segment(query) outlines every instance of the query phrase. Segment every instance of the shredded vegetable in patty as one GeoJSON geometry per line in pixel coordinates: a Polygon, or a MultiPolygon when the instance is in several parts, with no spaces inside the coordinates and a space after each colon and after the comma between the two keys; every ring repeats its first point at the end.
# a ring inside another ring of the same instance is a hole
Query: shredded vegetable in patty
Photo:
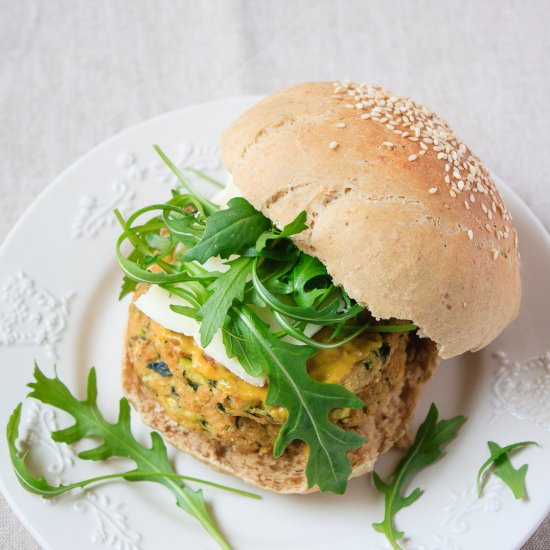
{"type": "MultiPolygon", "coordinates": [[[[236,444],[239,448],[252,451],[271,452],[280,427],[288,419],[285,407],[265,405],[268,387],[259,388],[244,381],[220,364],[208,357],[192,338],[166,329],[143,314],[135,306],[131,306],[128,334],[128,352],[137,374],[150,392],[154,394],[166,412],[179,424],[217,440],[236,444]]],[[[343,426],[352,426],[356,414],[373,413],[404,374],[405,350],[408,338],[406,333],[381,335],[374,333],[365,333],[338,348],[318,351],[307,363],[309,375],[318,382],[343,384],[350,392],[360,395],[365,403],[364,410],[334,409],[330,418],[343,426]]]]}

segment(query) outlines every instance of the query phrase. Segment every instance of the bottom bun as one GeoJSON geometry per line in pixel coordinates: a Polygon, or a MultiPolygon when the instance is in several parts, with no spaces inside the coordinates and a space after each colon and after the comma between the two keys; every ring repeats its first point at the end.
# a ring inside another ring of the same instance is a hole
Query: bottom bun
{"type": "MultiPolygon", "coordinates": [[[[231,474],[254,486],[281,493],[307,493],[317,491],[318,487],[308,488],[305,473],[307,460],[306,445],[299,441],[294,441],[278,459],[266,453],[244,452],[235,448],[230,444],[211,439],[200,433],[194,432],[177,423],[168,415],[143,384],[135,372],[130,358],[125,355],[122,376],[124,390],[129,401],[141,415],[145,423],[162,433],[167,442],[223,473],[231,474]]],[[[421,387],[431,376],[439,362],[436,346],[432,341],[413,336],[407,347],[407,360],[405,376],[400,384],[394,388],[385,401],[372,416],[365,416],[357,431],[366,437],[366,442],[358,449],[349,453],[353,469],[351,477],[359,476],[372,471],[375,461],[405,435],[419,397],[421,387]]]]}

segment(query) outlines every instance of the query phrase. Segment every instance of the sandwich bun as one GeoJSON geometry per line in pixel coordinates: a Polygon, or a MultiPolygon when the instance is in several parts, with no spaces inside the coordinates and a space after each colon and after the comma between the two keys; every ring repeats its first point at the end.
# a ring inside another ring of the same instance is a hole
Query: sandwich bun
{"type": "Polygon", "coordinates": [[[269,96],[242,115],[222,136],[222,159],[243,196],[281,228],[300,212],[306,210],[309,229],[293,238],[299,249],[320,259],[336,284],[343,286],[349,295],[379,319],[409,319],[419,327],[419,335],[434,340],[443,359],[486,346],[517,316],[521,295],[517,235],[506,207],[489,172],[441,118],[409,98],[400,97],[382,87],[344,83],[308,83],[288,88],[269,96]]]}
{"type": "MultiPolygon", "coordinates": [[[[222,134],[222,158],[242,196],[281,228],[305,210],[309,229],[292,237],[298,248],[322,261],[335,283],[344,287],[350,297],[369,309],[376,318],[410,320],[420,328],[408,340],[401,358],[402,375],[376,410],[363,413],[354,429],[367,438],[363,446],[349,454],[353,469],[352,477],[371,471],[377,458],[405,435],[421,389],[436,368],[440,357],[449,357],[488,345],[514,318],[519,310],[520,286],[517,236],[509,213],[488,171],[441,118],[412,100],[376,86],[342,83],[302,83],[269,96],[246,112],[222,134]]],[[[309,493],[305,472],[308,448],[295,440],[279,459],[268,453],[245,452],[230,441],[220,441],[175,422],[138,376],[136,362],[127,344],[123,367],[123,384],[127,396],[147,424],[160,431],[171,444],[219,470],[262,488],[285,493],[309,493]]]]}
{"type": "MultiPolygon", "coordinates": [[[[280,458],[267,453],[244,452],[231,443],[219,441],[192,430],[176,422],[168,415],[159,402],[144,385],[136,373],[131,355],[126,353],[123,360],[122,377],[124,391],[129,401],[140,414],[145,423],[161,433],[167,442],[223,473],[232,475],[251,485],[278,493],[308,493],[317,491],[318,487],[308,488],[305,472],[307,460],[306,446],[298,441],[292,442],[280,458]]],[[[349,453],[353,470],[350,478],[362,475],[371,471],[377,458],[389,449],[406,434],[423,385],[432,375],[439,362],[435,345],[428,340],[414,339],[408,348],[405,375],[374,415],[362,415],[362,420],[357,429],[358,433],[366,437],[366,442],[358,449],[349,453]]]]}

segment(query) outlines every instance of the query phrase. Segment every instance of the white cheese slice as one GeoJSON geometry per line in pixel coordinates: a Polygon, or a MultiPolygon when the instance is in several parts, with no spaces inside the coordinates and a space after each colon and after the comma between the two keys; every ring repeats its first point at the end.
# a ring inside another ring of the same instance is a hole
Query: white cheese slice
{"type": "MultiPolygon", "coordinates": [[[[207,353],[210,357],[224,366],[234,374],[243,380],[255,386],[260,387],[264,386],[267,380],[265,376],[252,376],[246,372],[238,359],[228,356],[223,341],[221,329],[216,332],[210,344],[203,348],[200,342],[200,323],[192,318],[175,312],[170,309],[171,305],[190,306],[188,302],[182,298],[172,294],[159,286],[151,285],[147,292],[139,297],[134,303],[137,308],[154,321],[169,330],[192,337],[197,345],[207,353]]],[[[227,202],[234,197],[241,196],[230,174],[225,188],[221,190],[212,198],[212,202],[218,204],[223,208],[227,207],[227,202]]],[[[215,271],[224,272],[230,268],[218,257],[208,259],[202,267],[211,272],[215,271]]],[[[280,328],[269,309],[254,308],[261,318],[271,326],[272,330],[277,332],[280,328]]],[[[320,326],[308,324],[303,332],[310,337],[320,330],[320,326]]],[[[301,345],[299,341],[287,336],[283,339],[290,343],[301,345]]]]}
{"type": "Polygon", "coordinates": [[[234,179],[230,173],[227,178],[225,187],[217,192],[215,194],[212,198],[211,201],[218,205],[223,209],[227,208],[227,204],[231,198],[238,197],[242,196],[239,190],[234,183],[234,179]]]}
{"type": "Polygon", "coordinates": [[[178,305],[189,306],[190,304],[182,298],[172,294],[157,285],[152,285],[145,294],[141,295],[135,302],[136,307],[154,321],[169,330],[192,337],[198,346],[202,348],[207,355],[224,366],[241,379],[255,386],[260,387],[265,386],[266,376],[252,376],[247,373],[236,358],[228,356],[223,342],[221,330],[216,332],[210,344],[203,348],[200,343],[200,323],[192,318],[175,312],[170,309],[170,305],[178,305]]]}

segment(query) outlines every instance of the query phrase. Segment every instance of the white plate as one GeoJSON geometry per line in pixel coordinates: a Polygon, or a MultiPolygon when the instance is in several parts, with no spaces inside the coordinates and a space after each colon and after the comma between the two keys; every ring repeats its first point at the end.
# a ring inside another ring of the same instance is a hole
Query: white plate
{"type": "MultiPolygon", "coordinates": [[[[82,395],[88,370],[94,364],[98,369],[100,405],[114,419],[121,394],[119,368],[128,301],[117,302],[120,274],[113,254],[117,230],[112,213],[114,206],[125,211],[168,198],[171,179],[151,147],[158,142],[177,163],[223,176],[217,148],[219,133],[257,98],[239,98],[184,109],[141,124],[105,142],[65,171],[32,205],[8,237],[1,250],[0,301],[0,422],[4,427],[13,408],[24,398],[35,360],[49,374],[57,361],[61,379],[82,395]]],[[[499,183],[519,229],[524,297],[519,317],[496,342],[483,351],[444,362],[423,396],[416,420],[423,419],[432,400],[437,404],[443,418],[464,413],[469,419],[441,461],[419,474],[413,482],[426,491],[417,503],[398,514],[397,523],[410,538],[409,549],[510,549],[519,547],[544,518],[550,507],[550,341],[550,240],[539,222],[509,187],[499,183]],[[488,454],[486,443],[489,439],[504,444],[532,438],[542,444],[542,448],[529,447],[513,458],[514,465],[529,463],[527,478],[529,501],[519,503],[497,478],[491,480],[481,500],[474,495],[475,473],[488,454]]],[[[197,522],[174,505],[172,495],[154,484],[115,482],[59,498],[48,504],[21,489],[11,469],[6,444],[2,437],[0,456],[2,490],[22,520],[44,547],[59,550],[109,548],[216,548],[197,522]]],[[[327,548],[386,548],[385,540],[370,527],[383,516],[383,499],[372,487],[370,476],[353,480],[346,495],[283,496],[264,493],[260,502],[206,488],[205,492],[223,532],[236,549],[327,548]]],[[[71,449],[51,443],[48,436],[55,424],[67,422],[59,413],[29,401],[22,417],[22,431],[33,437],[33,456],[53,479],[75,480],[92,472],[120,469],[121,465],[92,464],[75,459],[71,449]]],[[[171,450],[179,470],[187,474],[242,487],[241,483],[171,450]]],[[[387,455],[376,468],[386,474],[397,457],[387,455]]],[[[134,427],[144,440],[148,431],[134,414],[134,427]]]]}

